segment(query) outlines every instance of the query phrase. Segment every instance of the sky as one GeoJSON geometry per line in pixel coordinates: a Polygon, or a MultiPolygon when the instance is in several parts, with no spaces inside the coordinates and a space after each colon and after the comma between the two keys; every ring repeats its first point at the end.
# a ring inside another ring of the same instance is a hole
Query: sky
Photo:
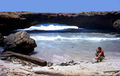
{"type": "Polygon", "coordinates": [[[33,12],[39,12],[50,13],[48,12],[52,13],[50,12],[59,13],[76,13],[81,12],[96,11],[120,11],[120,0],[1,0],[0,3],[0,12],[18,12],[22,11],[33,12]]]}

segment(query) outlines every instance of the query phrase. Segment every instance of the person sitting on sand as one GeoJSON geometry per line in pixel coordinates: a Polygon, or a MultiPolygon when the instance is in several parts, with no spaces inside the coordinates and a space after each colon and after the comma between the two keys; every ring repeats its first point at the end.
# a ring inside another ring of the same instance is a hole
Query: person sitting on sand
{"type": "Polygon", "coordinates": [[[98,61],[97,62],[101,61],[100,62],[105,58],[104,53],[104,52],[101,47],[98,47],[96,51],[96,58],[94,58],[98,61]]]}

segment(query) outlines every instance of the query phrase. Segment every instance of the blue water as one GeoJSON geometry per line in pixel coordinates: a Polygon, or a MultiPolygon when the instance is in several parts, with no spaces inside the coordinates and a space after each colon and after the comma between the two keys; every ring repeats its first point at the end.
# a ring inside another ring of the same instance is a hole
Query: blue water
{"type": "Polygon", "coordinates": [[[48,61],[56,63],[59,63],[60,61],[64,62],[72,60],[79,61],[93,61],[95,55],[94,55],[96,51],[95,51],[98,46],[102,47],[105,52],[106,58],[108,60],[113,59],[111,60],[119,59],[120,57],[120,49],[119,51],[120,45],[120,38],[119,34],[116,34],[112,35],[108,33],[96,32],[94,31],[99,31],[94,29],[93,32],[88,32],[92,30],[87,29],[83,28],[79,28],[75,26],[69,27],[71,26],[66,25],[54,24],[42,24],[40,25],[33,26],[31,27],[23,30],[19,29],[22,31],[31,31],[30,34],[31,38],[35,39],[37,44],[37,48],[35,48],[36,55],[41,58],[48,61]],[[45,30],[49,31],[58,30],[63,30],[66,29],[73,29],[82,31],[84,32],[79,32],[74,33],[70,32],[65,33],[57,32],[31,32],[34,30],[45,30]],[[83,31],[85,30],[89,31],[87,32],[85,32],[83,31]]]}

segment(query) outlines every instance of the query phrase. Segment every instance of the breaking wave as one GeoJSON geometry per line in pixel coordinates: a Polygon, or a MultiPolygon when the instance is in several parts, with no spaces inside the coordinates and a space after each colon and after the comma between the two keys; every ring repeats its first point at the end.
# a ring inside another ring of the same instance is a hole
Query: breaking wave
{"type": "Polygon", "coordinates": [[[36,40],[50,40],[48,41],[57,40],[82,40],[95,41],[102,41],[115,40],[120,40],[120,38],[113,38],[99,37],[80,37],[82,36],[78,37],[69,37],[55,36],[32,36],[30,37],[36,40]]]}
{"type": "Polygon", "coordinates": [[[46,24],[40,24],[42,25],[31,26],[30,28],[24,29],[18,29],[21,30],[26,31],[30,30],[28,31],[32,30],[30,31],[37,30],[43,30],[48,31],[59,30],[72,29],[78,29],[78,27],[76,26],[70,26],[66,25],[54,24],[48,24],[44,25],[46,24]]]}

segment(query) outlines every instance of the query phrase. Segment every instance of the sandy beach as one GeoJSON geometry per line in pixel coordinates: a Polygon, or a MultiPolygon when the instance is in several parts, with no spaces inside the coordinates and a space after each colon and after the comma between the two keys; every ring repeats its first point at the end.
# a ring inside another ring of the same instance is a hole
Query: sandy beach
{"type": "Polygon", "coordinates": [[[102,62],[97,63],[93,62],[87,62],[83,61],[77,62],[78,63],[74,62],[73,62],[70,64],[66,66],[66,65],[53,64],[52,66],[47,66],[43,67],[27,62],[23,61],[19,59],[13,58],[9,59],[9,58],[6,60],[0,60],[0,73],[1,75],[6,74],[6,76],[114,76],[112,75],[117,76],[119,76],[120,74],[120,66],[119,68],[120,64],[119,59],[114,61],[110,60],[106,60],[106,59],[102,62]],[[75,64],[72,63],[77,63],[75,64]]]}

